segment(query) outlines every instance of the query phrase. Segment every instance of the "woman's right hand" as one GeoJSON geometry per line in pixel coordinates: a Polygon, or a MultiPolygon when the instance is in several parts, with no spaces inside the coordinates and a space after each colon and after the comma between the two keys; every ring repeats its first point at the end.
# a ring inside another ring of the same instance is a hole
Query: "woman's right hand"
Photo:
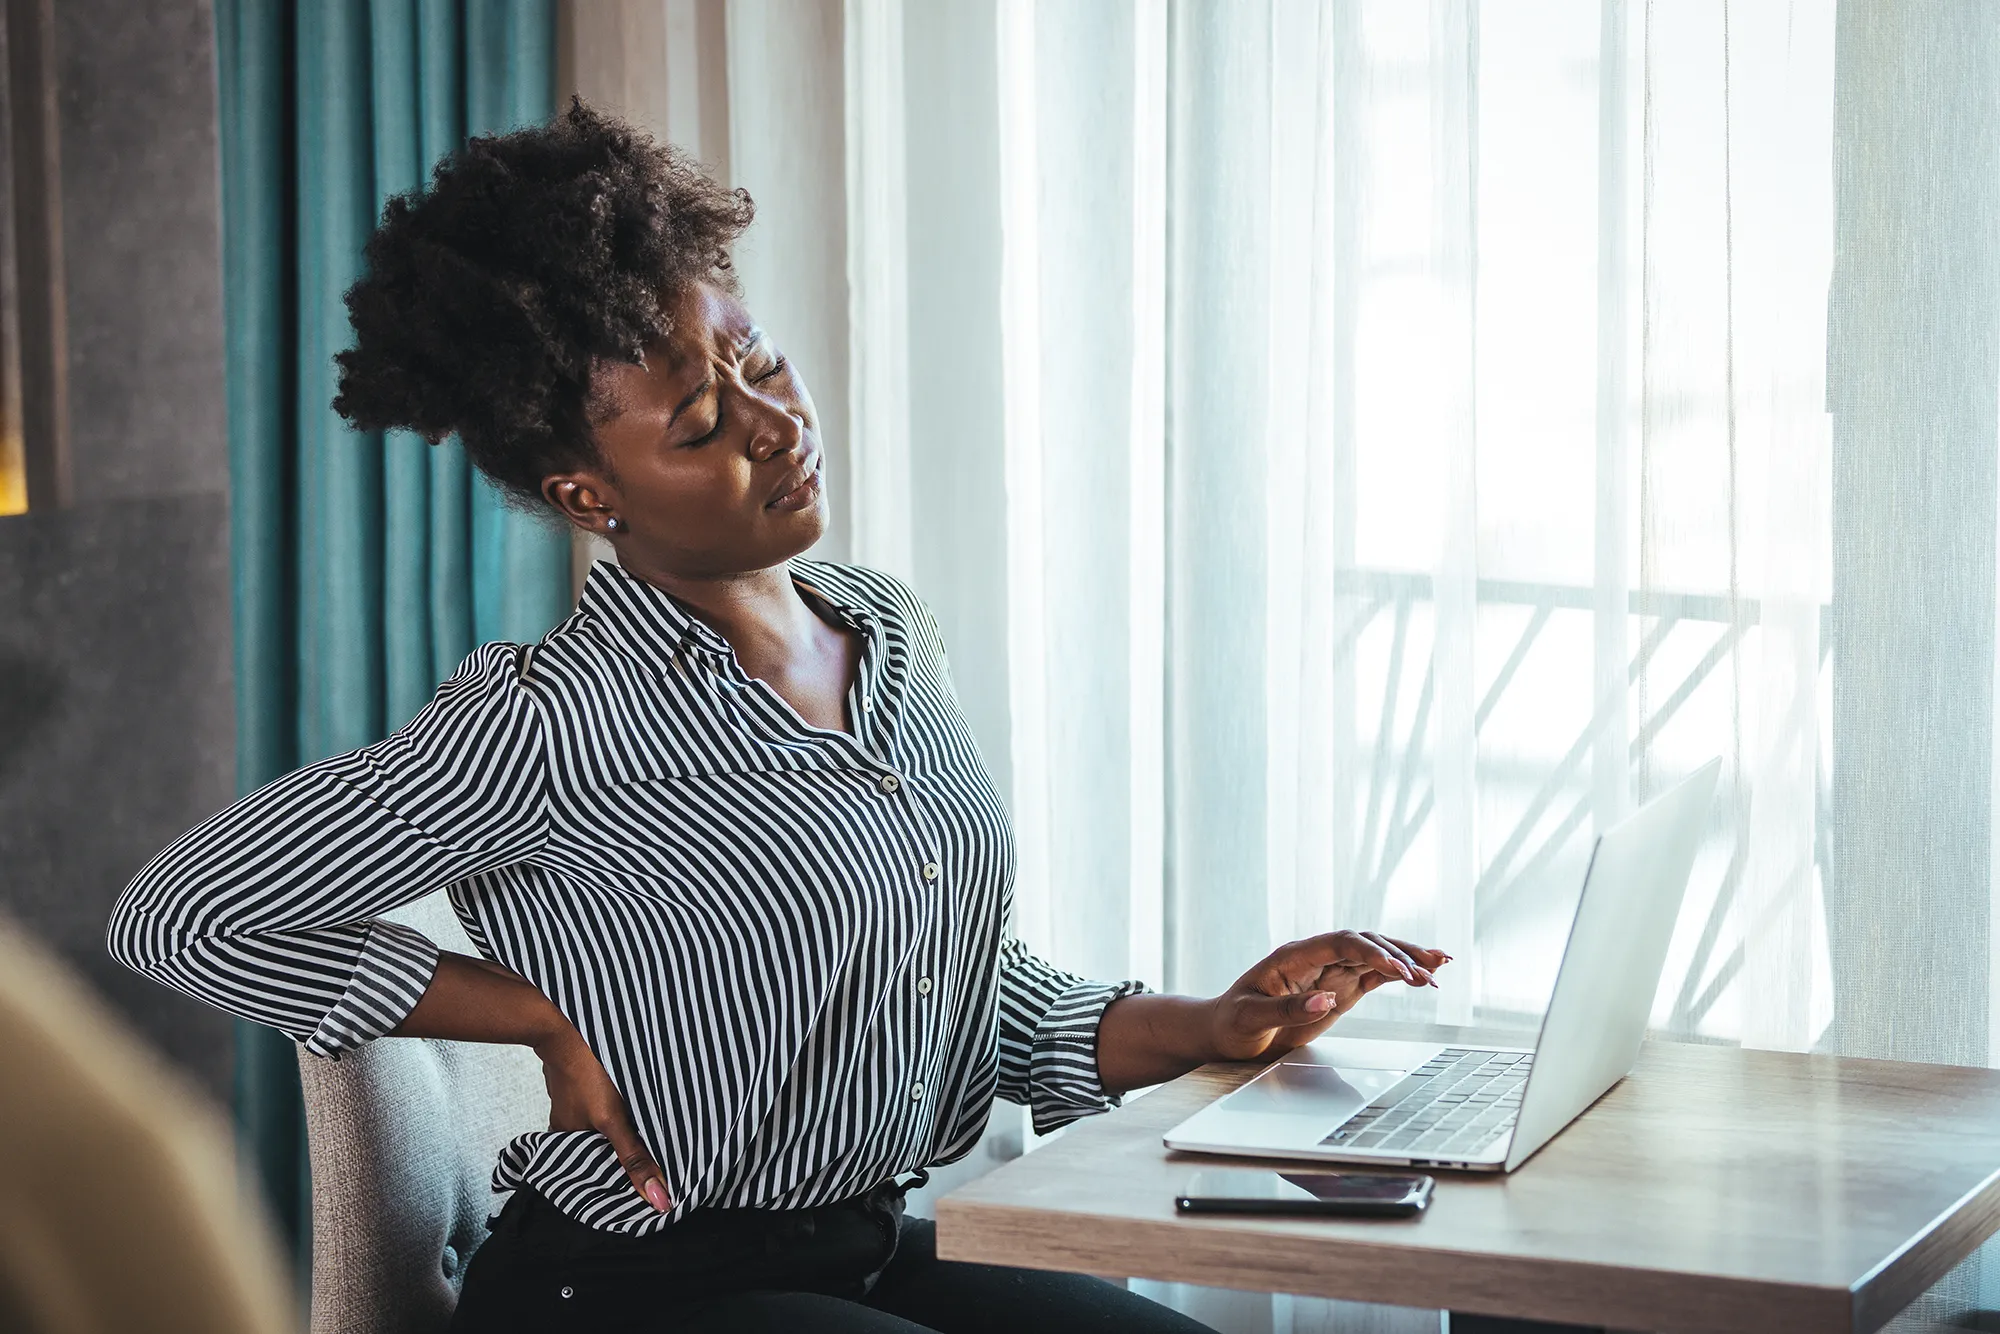
{"type": "Polygon", "coordinates": [[[672,1206],[661,1168],[643,1143],[631,1119],[626,1103],[603,1065],[575,1027],[565,1020],[550,1037],[536,1044],[551,1105],[550,1131],[594,1131],[607,1137],[634,1188],[654,1209],[666,1214],[672,1206]]]}
{"type": "Polygon", "coordinates": [[[599,1132],[609,1140],[635,1189],[655,1209],[665,1214],[673,1207],[661,1169],[638,1135],[623,1096],[573,1023],[531,981],[496,962],[475,956],[442,952],[429,985],[411,1012],[392,1031],[395,1035],[525,1045],[540,1057],[551,1104],[550,1130],[599,1132]]]}

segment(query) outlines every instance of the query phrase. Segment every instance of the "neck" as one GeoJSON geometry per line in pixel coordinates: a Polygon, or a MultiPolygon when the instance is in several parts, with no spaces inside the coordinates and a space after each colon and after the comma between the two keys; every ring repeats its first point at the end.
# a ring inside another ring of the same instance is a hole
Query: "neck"
{"type": "Polygon", "coordinates": [[[695,616],[723,636],[742,657],[775,648],[808,642],[823,626],[794,585],[787,565],[769,569],[715,577],[693,577],[657,571],[627,568],[629,573],[673,595],[695,616]]]}

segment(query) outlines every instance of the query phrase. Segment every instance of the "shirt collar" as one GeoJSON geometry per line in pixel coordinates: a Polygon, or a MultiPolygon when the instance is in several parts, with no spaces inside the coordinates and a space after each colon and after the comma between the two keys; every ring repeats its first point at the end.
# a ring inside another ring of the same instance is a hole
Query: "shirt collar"
{"type": "MultiPolygon", "coordinates": [[[[695,616],[674,596],[629,573],[614,562],[599,560],[590,569],[578,606],[599,619],[622,645],[643,658],[674,658],[684,650],[727,657],[734,652],[722,635],[695,616]]],[[[843,624],[872,638],[878,633],[875,614],[851,595],[834,569],[817,562],[794,561],[789,567],[795,585],[826,607],[843,624]]]]}
{"type": "Polygon", "coordinates": [[[793,561],[789,567],[795,584],[833,614],[834,618],[846,627],[873,638],[880,631],[876,613],[867,604],[856,597],[847,581],[841,577],[838,568],[819,562],[793,561]]]}

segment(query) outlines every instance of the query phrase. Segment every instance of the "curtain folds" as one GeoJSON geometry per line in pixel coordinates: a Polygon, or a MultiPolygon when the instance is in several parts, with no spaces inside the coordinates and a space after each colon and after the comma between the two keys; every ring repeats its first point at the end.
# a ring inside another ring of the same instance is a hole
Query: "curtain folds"
{"type": "MultiPolygon", "coordinates": [[[[411,717],[463,656],[482,641],[536,639],[570,608],[569,538],[560,529],[511,508],[470,469],[456,441],[434,448],[407,434],[359,435],[332,414],[337,354],[350,339],[341,295],[362,273],[362,248],[388,196],[420,186],[434,162],[469,136],[545,119],[552,112],[555,35],[553,0],[332,0],[295,6],[276,0],[217,0],[231,469],[239,788],[245,792],[302,764],[376,740],[411,717]]],[[[304,1263],[309,1191],[293,1044],[272,1031],[239,1024],[236,1099],[241,1139],[304,1263]]]]}
{"type": "MultiPolygon", "coordinates": [[[[1550,0],[1535,7],[1438,0],[1116,6],[1116,11],[1002,0],[995,25],[1005,488],[953,504],[1004,510],[1009,714],[1000,738],[1023,840],[1022,928],[1067,965],[1206,993],[1275,942],[1340,923],[1422,938],[1460,960],[1445,990],[1371,997],[1371,1010],[1404,1017],[1531,1026],[1546,1000],[1593,834],[1715,753],[1729,758],[1655,1020],[1664,1031],[1786,1048],[1946,1050],[1960,1031],[1984,1059],[1983,1016],[1927,1049],[1880,977],[1852,965],[1839,985],[1886,1007],[1872,1037],[1832,1028],[1827,823],[1879,841],[1891,816],[1878,804],[1828,808],[1840,653],[1826,639],[1839,512],[1908,504],[1915,477],[1874,500],[1834,491],[1830,474],[1826,312],[1836,230],[1836,9],[1745,0],[1634,6],[1616,0],[1550,0]]],[[[1920,576],[1968,601],[1953,613],[1953,714],[1967,729],[1941,785],[1970,822],[1927,862],[1983,904],[1991,499],[1976,459],[1946,467],[1964,537],[1950,574],[1934,564],[1920,576]]],[[[1910,33],[1855,37],[1840,77],[1859,89],[1898,51],[1957,44],[1963,88],[1940,76],[1922,97],[1874,97],[1866,113],[1922,122],[1973,119],[1984,19],[1950,6],[1909,11],[1910,33]]],[[[1869,695],[1852,722],[1900,757],[1886,773],[1936,762],[1869,695]]],[[[914,577],[935,602],[988,596],[919,561],[914,577]]],[[[1847,145],[1872,167],[1911,128],[1871,127],[1847,145]]],[[[1984,405],[1982,342],[1946,377],[1984,405]]],[[[1869,513],[1867,523],[1912,532],[1945,514],[1869,513]]],[[[955,349],[913,340],[911,382],[955,349]]],[[[1984,162],[1975,143],[1895,162],[1984,162]]],[[[1983,907],[1939,915],[1985,939],[1983,907]]],[[[1868,245],[1893,246],[1897,228],[1872,213],[1868,245]]],[[[1905,354],[1936,371],[1948,354],[1936,343],[1905,354]]],[[[957,514],[914,507],[920,534],[957,514]]]]}

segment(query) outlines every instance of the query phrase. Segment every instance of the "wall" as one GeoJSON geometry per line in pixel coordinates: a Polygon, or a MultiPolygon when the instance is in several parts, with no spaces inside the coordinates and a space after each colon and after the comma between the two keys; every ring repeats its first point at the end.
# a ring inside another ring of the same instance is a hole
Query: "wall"
{"type": "Polygon", "coordinates": [[[115,895],[151,854],[233,796],[227,461],[223,392],[213,39],[209,0],[63,0],[55,6],[69,327],[74,507],[0,519],[0,907],[54,945],[175,1060],[220,1096],[228,1092],[231,1052],[229,1020],[115,966],[103,952],[103,927],[115,895]]]}

